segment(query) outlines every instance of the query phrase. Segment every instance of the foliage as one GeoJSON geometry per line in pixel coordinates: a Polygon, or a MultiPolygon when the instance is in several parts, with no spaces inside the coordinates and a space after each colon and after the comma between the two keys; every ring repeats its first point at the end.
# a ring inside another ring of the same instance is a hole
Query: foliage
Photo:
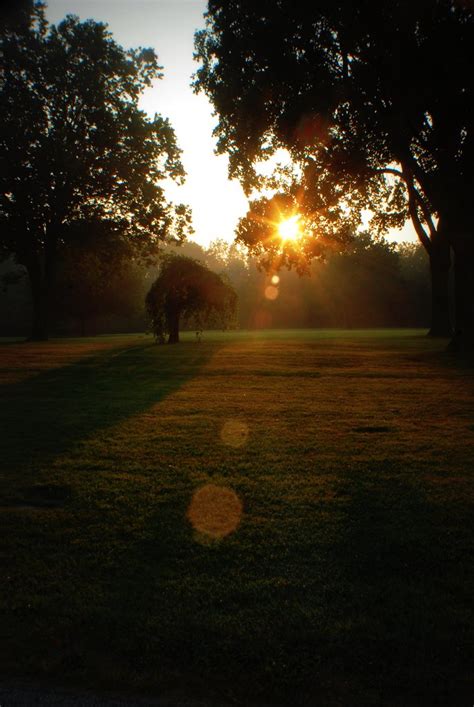
{"type": "Polygon", "coordinates": [[[186,243],[179,247],[182,253],[199,259],[228,279],[238,295],[238,326],[242,329],[258,329],[302,327],[428,327],[430,318],[430,289],[428,264],[421,244],[394,244],[364,232],[340,249],[327,248],[324,259],[317,259],[307,266],[303,277],[299,277],[295,271],[284,267],[277,271],[278,259],[268,271],[261,268],[261,256],[252,254],[222,241],[211,244],[208,249],[198,249],[197,244],[186,243]],[[270,286],[271,300],[267,295],[270,286]]]}
{"type": "Polygon", "coordinates": [[[427,217],[423,205],[439,211],[442,199],[465,200],[471,179],[472,123],[469,108],[473,92],[470,69],[472,53],[473,14],[469,4],[447,0],[419,0],[409,5],[401,1],[384,0],[380,3],[343,1],[332,3],[318,0],[310,5],[281,2],[250,3],[246,0],[209,0],[207,29],[196,35],[197,58],[201,61],[195,86],[209,95],[218,113],[218,150],[230,154],[230,174],[239,178],[248,190],[259,184],[254,165],[283,146],[303,166],[305,186],[312,191],[316,209],[320,200],[330,202],[340,193],[370,205],[379,215],[378,223],[381,228],[399,224],[403,212],[399,185],[391,187],[393,210],[381,204],[384,171],[418,184],[417,208],[423,221],[427,217]],[[413,174],[390,171],[393,160],[413,174]],[[330,185],[331,194],[321,194],[330,185]]]}
{"type": "MultiPolygon", "coordinates": [[[[317,0],[309,4],[282,2],[251,3],[246,0],[210,0],[206,29],[196,35],[196,55],[201,63],[194,86],[209,95],[220,118],[215,131],[219,151],[229,153],[231,176],[237,176],[248,191],[263,184],[257,168],[260,161],[274,156],[280,148],[285,148],[298,168],[293,181],[303,190],[304,213],[322,213],[338,204],[352,212],[354,222],[369,208],[374,214],[370,228],[381,234],[411,218],[418,235],[430,257],[433,276],[433,333],[447,333],[450,329],[447,289],[451,245],[456,255],[456,329],[467,332],[474,348],[474,241],[471,222],[474,140],[471,106],[474,100],[471,69],[474,59],[474,14],[471,3],[450,0],[435,0],[363,2],[317,0]]],[[[283,183],[288,183],[288,169],[283,171],[283,183]]]]}
{"type": "Polygon", "coordinates": [[[235,315],[237,303],[236,294],[230,283],[197,261],[185,256],[169,255],[163,258],[160,274],[151,287],[146,297],[146,309],[151,322],[152,330],[157,340],[162,343],[168,334],[170,343],[176,343],[179,339],[179,328],[180,320],[191,322],[198,333],[207,326],[219,326],[225,329],[235,315]]]}
{"type": "Polygon", "coordinates": [[[162,185],[164,178],[182,180],[184,174],[171,124],[158,114],[150,121],[138,107],[140,93],[162,74],[152,49],[124,50],[114,40],[104,24],[89,20],[81,23],[76,16],[68,16],[56,26],[47,27],[42,4],[36,3],[19,19],[13,14],[0,31],[1,50],[0,93],[3,132],[0,147],[0,247],[28,269],[36,301],[46,306],[54,279],[58,249],[68,244],[69,226],[78,220],[101,219],[114,220],[138,257],[149,259],[155,257],[161,242],[168,238],[182,239],[189,226],[189,212],[183,205],[174,206],[166,201],[162,185]]]}
{"type": "Polygon", "coordinates": [[[83,334],[87,319],[101,315],[115,314],[128,315],[136,313],[142,306],[144,271],[138,262],[131,243],[123,234],[114,222],[99,220],[76,221],[67,228],[67,245],[59,249],[57,278],[54,288],[54,311],[63,317],[75,317],[80,321],[83,334]]]}
{"type": "Polygon", "coordinates": [[[250,202],[250,207],[246,215],[240,219],[236,231],[236,242],[247,247],[250,253],[259,257],[260,264],[268,270],[278,269],[284,265],[296,268],[299,273],[307,272],[312,259],[324,259],[329,253],[343,249],[354,239],[353,232],[359,221],[352,212],[343,209],[341,203],[336,203],[322,211],[315,211],[307,207],[308,203],[301,188],[297,187],[293,192],[279,193],[270,198],[266,197],[257,198],[250,202]],[[280,222],[295,216],[299,219],[300,232],[297,238],[284,241],[278,233],[278,226],[280,222]]]}
{"type": "MultiPolygon", "coordinates": [[[[428,327],[430,319],[430,286],[428,261],[421,245],[413,244],[392,245],[381,239],[370,238],[367,234],[361,234],[341,250],[328,249],[323,260],[314,260],[301,279],[294,270],[280,269],[276,287],[271,284],[276,271],[259,269],[260,256],[247,253],[235,245],[220,241],[214,242],[206,249],[191,241],[165,251],[171,255],[177,253],[202,262],[231,284],[238,297],[237,325],[241,329],[308,327],[428,327]],[[276,297],[270,301],[265,295],[268,286],[273,286],[276,297]]],[[[108,251],[97,247],[86,254],[77,243],[77,249],[71,247],[60,257],[56,305],[61,317],[61,332],[76,330],[85,312],[96,332],[138,331],[143,327],[143,299],[151,284],[159,275],[158,267],[144,268],[129,259],[109,261],[108,251]],[[140,314],[133,312],[139,301],[140,314]],[[78,261],[75,268],[76,249],[78,261]]],[[[7,293],[0,292],[0,330],[4,335],[25,333],[29,293],[26,282],[22,281],[16,285],[9,284],[7,293]]]]}

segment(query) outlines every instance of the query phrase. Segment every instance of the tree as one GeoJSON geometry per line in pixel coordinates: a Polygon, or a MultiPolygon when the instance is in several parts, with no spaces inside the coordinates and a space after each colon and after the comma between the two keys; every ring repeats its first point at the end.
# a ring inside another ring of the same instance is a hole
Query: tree
{"type": "Polygon", "coordinates": [[[133,247],[129,240],[120,233],[120,229],[111,222],[101,220],[77,221],[67,227],[67,245],[59,249],[57,275],[53,291],[54,297],[53,312],[67,318],[71,317],[79,320],[81,336],[85,335],[88,320],[95,317],[114,314],[129,315],[136,313],[141,310],[144,291],[144,271],[134,257],[133,247]]]}
{"type": "Polygon", "coordinates": [[[338,197],[351,209],[371,208],[377,214],[373,224],[383,231],[402,222],[408,212],[430,259],[433,288],[433,334],[449,332],[447,297],[450,247],[454,249],[456,276],[456,329],[462,346],[474,346],[474,240],[471,224],[472,167],[474,144],[472,117],[473,10],[470,3],[439,0],[361,2],[317,0],[309,5],[287,1],[252,3],[242,0],[209,0],[207,29],[197,35],[196,48],[201,63],[195,87],[208,93],[220,118],[216,131],[219,151],[230,154],[230,170],[249,190],[259,184],[254,165],[281,147],[288,149],[294,161],[299,162],[307,201],[320,211],[338,197]]]}
{"type": "Polygon", "coordinates": [[[157,114],[152,121],[137,107],[141,91],[162,75],[153,50],[143,49],[126,51],[116,44],[105,25],[91,20],[80,22],[76,16],[68,16],[57,26],[48,27],[41,2],[20,2],[17,10],[6,17],[0,32],[1,65],[0,72],[0,97],[2,128],[0,143],[0,252],[11,254],[27,269],[32,289],[34,306],[33,339],[47,338],[49,314],[59,251],[67,248],[71,224],[79,220],[106,220],[120,226],[120,233],[127,238],[136,256],[147,260],[155,257],[161,242],[168,238],[182,239],[190,224],[189,211],[182,205],[174,206],[166,201],[161,183],[166,177],[182,180],[184,175],[173,131],[168,121],[157,114]]]}
{"type": "Polygon", "coordinates": [[[164,256],[160,274],[151,287],[146,297],[146,307],[154,335],[162,343],[168,334],[168,344],[179,343],[179,328],[183,321],[192,322],[198,332],[206,326],[216,325],[225,328],[235,315],[237,300],[236,294],[232,286],[221,277],[196,260],[182,256],[164,256]]]}

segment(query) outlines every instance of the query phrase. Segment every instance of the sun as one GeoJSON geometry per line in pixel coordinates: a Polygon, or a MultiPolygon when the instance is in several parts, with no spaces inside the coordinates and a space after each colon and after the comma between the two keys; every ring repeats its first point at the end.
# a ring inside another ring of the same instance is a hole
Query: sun
{"type": "Polygon", "coordinates": [[[278,228],[278,232],[283,241],[294,240],[300,237],[301,234],[299,221],[300,215],[295,215],[279,223],[278,228]]]}

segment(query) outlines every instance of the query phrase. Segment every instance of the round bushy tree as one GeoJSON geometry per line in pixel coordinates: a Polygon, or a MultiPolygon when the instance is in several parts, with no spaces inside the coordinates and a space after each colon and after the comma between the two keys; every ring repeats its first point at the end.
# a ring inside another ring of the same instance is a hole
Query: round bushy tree
{"type": "Polygon", "coordinates": [[[152,331],[159,342],[163,344],[167,336],[170,344],[179,342],[179,327],[183,322],[192,323],[199,332],[205,327],[216,326],[226,328],[232,321],[235,315],[237,303],[237,296],[231,285],[219,275],[196,260],[183,256],[172,255],[164,258],[159,276],[152,285],[146,297],[146,310],[151,322],[152,331]]]}

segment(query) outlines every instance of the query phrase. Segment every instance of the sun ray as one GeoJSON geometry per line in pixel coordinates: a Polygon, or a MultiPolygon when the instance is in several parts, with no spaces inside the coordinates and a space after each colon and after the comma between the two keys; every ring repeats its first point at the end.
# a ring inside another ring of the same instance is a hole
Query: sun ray
{"type": "Polygon", "coordinates": [[[297,240],[301,235],[300,225],[299,222],[300,217],[297,213],[296,215],[282,221],[278,225],[278,232],[280,236],[283,241],[293,240],[297,240]]]}

